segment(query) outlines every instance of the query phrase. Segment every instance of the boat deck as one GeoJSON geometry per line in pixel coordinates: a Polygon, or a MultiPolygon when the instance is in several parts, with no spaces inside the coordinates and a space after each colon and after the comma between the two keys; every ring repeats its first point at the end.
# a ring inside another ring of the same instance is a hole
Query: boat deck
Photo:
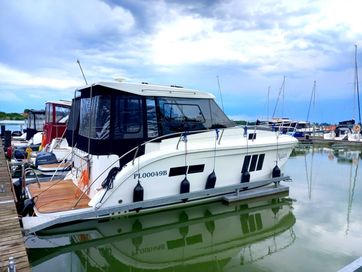
{"type": "Polygon", "coordinates": [[[57,163],[45,164],[39,165],[39,167],[44,168],[66,168],[72,165],[70,162],[66,162],[64,163],[57,163]]]}
{"type": "Polygon", "coordinates": [[[90,200],[86,194],[82,195],[82,191],[70,180],[56,180],[54,181],[40,183],[40,189],[38,183],[30,184],[28,188],[31,194],[35,201],[35,206],[37,210],[41,213],[49,213],[89,207],[88,204],[90,200]],[[77,206],[75,206],[81,194],[82,196],[77,206]]]}
{"type": "Polygon", "coordinates": [[[61,169],[65,169],[71,166],[71,163],[67,162],[65,163],[61,163],[47,164],[39,165],[39,167],[37,168],[46,170],[51,169],[57,169],[57,168],[61,169]]]}

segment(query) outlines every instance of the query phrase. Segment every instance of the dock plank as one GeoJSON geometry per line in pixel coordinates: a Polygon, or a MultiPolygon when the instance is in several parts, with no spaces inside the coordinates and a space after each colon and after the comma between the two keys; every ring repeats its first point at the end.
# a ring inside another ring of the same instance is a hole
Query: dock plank
{"type": "Polygon", "coordinates": [[[15,205],[13,191],[12,193],[11,178],[8,166],[3,149],[3,145],[0,138],[0,212],[0,272],[7,271],[8,261],[9,257],[13,257],[15,262],[16,271],[24,272],[31,271],[23,236],[21,230],[20,224],[15,205]]]}

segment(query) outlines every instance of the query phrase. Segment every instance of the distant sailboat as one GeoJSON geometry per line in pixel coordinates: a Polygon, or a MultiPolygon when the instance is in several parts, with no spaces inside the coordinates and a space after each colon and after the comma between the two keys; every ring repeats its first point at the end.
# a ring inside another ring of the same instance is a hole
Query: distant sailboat
{"type": "MultiPolygon", "coordinates": [[[[359,120],[358,124],[354,125],[351,131],[348,135],[348,140],[351,141],[362,141],[361,136],[361,116],[360,107],[359,88],[358,70],[357,53],[357,45],[355,45],[355,60],[354,79],[354,98],[358,97],[357,98],[358,114],[359,120]]],[[[355,104],[355,98],[354,100],[354,106],[355,104]]],[[[354,109],[354,113],[355,115],[355,111],[354,109]]]]}
{"type": "MultiPolygon", "coordinates": [[[[354,115],[351,121],[350,120],[339,122],[339,124],[334,131],[324,134],[324,139],[333,140],[346,140],[356,142],[362,141],[361,134],[361,116],[360,109],[359,88],[358,75],[357,52],[357,45],[355,45],[355,54],[354,77],[354,101],[353,105],[355,106],[355,101],[357,96],[357,101],[359,121],[356,125],[354,115]]],[[[355,115],[355,107],[353,111],[355,115]]]]}

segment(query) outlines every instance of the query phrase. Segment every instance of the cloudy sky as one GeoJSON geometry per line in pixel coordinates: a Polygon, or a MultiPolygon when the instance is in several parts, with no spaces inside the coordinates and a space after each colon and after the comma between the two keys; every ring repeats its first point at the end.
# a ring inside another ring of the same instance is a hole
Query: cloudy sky
{"type": "Polygon", "coordinates": [[[80,60],[88,82],[107,81],[122,79],[133,82],[147,82],[169,85],[173,84],[212,92],[221,103],[218,87],[219,79],[225,111],[231,118],[252,120],[271,116],[275,110],[275,116],[283,116],[295,119],[306,119],[314,80],[316,80],[316,102],[311,108],[309,120],[314,121],[336,122],[354,117],[358,120],[354,83],[354,56],[355,44],[359,47],[358,60],[362,63],[361,1],[319,0],[278,1],[260,0],[256,1],[238,0],[209,1],[183,0],[160,1],[146,0],[77,0],[73,1],[29,0],[0,0],[0,111],[11,112],[21,112],[26,108],[42,109],[47,100],[73,98],[75,88],[85,85],[76,60],[80,60]],[[285,76],[284,94],[275,106],[285,76]]]}

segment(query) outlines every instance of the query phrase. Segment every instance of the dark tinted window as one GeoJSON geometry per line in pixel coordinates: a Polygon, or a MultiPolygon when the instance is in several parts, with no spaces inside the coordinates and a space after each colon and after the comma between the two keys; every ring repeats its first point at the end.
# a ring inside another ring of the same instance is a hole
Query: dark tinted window
{"type": "Polygon", "coordinates": [[[210,99],[210,110],[212,114],[211,115],[212,121],[211,119],[212,125],[210,128],[222,128],[235,126],[234,122],[229,119],[216,103],[215,101],[210,99]]]}
{"type": "Polygon", "coordinates": [[[157,137],[158,135],[158,128],[157,119],[156,108],[155,99],[153,98],[147,98],[146,102],[147,110],[147,134],[149,138],[157,137]]]}
{"type": "Polygon", "coordinates": [[[143,138],[143,130],[142,123],[143,125],[142,108],[142,102],[141,98],[137,97],[130,97],[125,96],[121,97],[115,97],[115,118],[114,135],[114,139],[133,138],[143,138]]]}
{"type": "Polygon", "coordinates": [[[160,114],[160,122],[163,134],[188,130],[189,131],[208,129],[219,127],[230,127],[234,125],[220,109],[212,99],[202,99],[180,98],[158,98],[158,103],[160,114]]]}

